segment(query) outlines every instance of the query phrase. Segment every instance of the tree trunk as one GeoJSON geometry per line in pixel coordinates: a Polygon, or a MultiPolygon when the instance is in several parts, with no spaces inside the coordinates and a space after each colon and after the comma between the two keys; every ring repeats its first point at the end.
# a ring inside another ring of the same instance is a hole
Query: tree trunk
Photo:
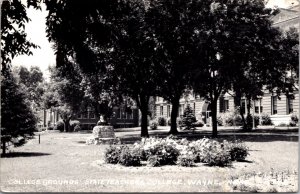
{"type": "Polygon", "coordinates": [[[211,109],[212,125],[212,138],[216,138],[218,134],[217,127],[217,100],[212,100],[211,103],[211,109]]]}
{"type": "Polygon", "coordinates": [[[141,119],[141,137],[149,137],[148,130],[148,115],[149,111],[147,110],[149,110],[148,105],[149,101],[149,97],[142,95],[140,95],[140,107],[139,107],[141,111],[142,116],[141,119]]]}
{"type": "Polygon", "coordinates": [[[179,106],[179,102],[180,98],[176,98],[178,99],[174,99],[172,102],[171,118],[171,125],[170,129],[169,134],[173,134],[174,135],[178,134],[177,125],[177,118],[179,106]]]}
{"type": "Polygon", "coordinates": [[[142,113],[141,120],[141,137],[149,137],[148,130],[148,111],[146,110],[141,110],[141,115],[142,113]]]}
{"type": "Polygon", "coordinates": [[[2,154],[5,155],[6,153],[6,144],[5,140],[2,140],[2,154]]]}
{"type": "Polygon", "coordinates": [[[64,125],[64,132],[69,132],[69,123],[70,119],[63,119],[64,125]]]}

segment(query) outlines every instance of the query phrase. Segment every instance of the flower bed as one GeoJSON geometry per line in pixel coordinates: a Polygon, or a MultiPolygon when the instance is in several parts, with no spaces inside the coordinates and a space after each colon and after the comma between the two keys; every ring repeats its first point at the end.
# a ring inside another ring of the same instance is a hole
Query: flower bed
{"type": "Polygon", "coordinates": [[[151,166],[173,165],[188,166],[192,166],[196,163],[202,162],[210,166],[226,166],[230,165],[232,161],[240,161],[245,159],[249,153],[247,148],[244,143],[236,141],[237,142],[230,142],[225,140],[221,142],[207,138],[203,138],[196,141],[189,141],[186,139],[177,140],[170,137],[165,138],[151,138],[143,139],[139,142],[136,142],[132,147],[124,146],[111,146],[106,150],[105,159],[107,163],[117,164],[118,163],[127,166],[137,166],[141,165],[141,161],[147,161],[147,164],[151,166]]]}

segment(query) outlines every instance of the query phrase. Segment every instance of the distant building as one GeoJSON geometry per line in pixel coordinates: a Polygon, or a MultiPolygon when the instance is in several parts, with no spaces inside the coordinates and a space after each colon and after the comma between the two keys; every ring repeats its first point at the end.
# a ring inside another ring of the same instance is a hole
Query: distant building
{"type": "MultiPolygon", "coordinates": [[[[113,108],[114,115],[110,120],[110,124],[114,126],[115,128],[126,127],[134,127],[138,126],[139,122],[139,112],[137,108],[132,108],[131,112],[126,112],[124,108],[122,106],[113,108]]],[[[52,126],[52,127],[56,125],[59,120],[61,120],[60,116],[59,115],[56,110],[50,109],[46,109],[38,112],[38,114],[39,122],[38,127],[42,128],[46,128],[52,126]]],[[[91,109],[87,109],[86,111],[81,111],[83,112],[78,113],[76,117],[71,120],[78,120],[80,123],[82,129],[85,130],[89,130],[93,128],[97,123],[99,119],[91,109]]]]}
{"type": "MultiPolygon", "coordinates": [[[[251,109],[251,115],[254,111],[255,114],[261,115],[261,113],[266,113],[270,115],[272,122],[276,125],[283,123],[288,124],[292,113],[299,114],[299,86],[297,86],[298,90],[294,92],[294,98],[291,98],[291,96],[281,95],[279,99],[276,94],[272,94],[266,91],[262,97],[255,101],[250,103],[253,105],[254,102],[254,110],[252,107],[251,109]]],[[[192,107],[197,118],[197,120],[202,120],[206,124],[211,124],[211,113],[210,104],[200,97],[200,96],[190,95],[180,100],[180,104],[178,117],[182,116],[185,108],[188,104],[192,107]]],[[[280,13],[272,18],[274,23],[273,25],[278,27],[285,31],[291,27],[295,27],[299,33],[300,12],[300,8],[299,4],[288,8],[280,9],[280,13]]],[[[233,111],[235,107],[233,98],[234,97],[227,93],[220,97],[217,103],[217,114],[222,113],[228,111],[233,111]]],[[[164,117],[170,120],[172,106],[166,101],[160,97],[156,97],[156,117],[164,117]]],[[[245,114],[247,114],[247,100],[244,98],[241,103],[241,107],[244,111],[245,114]]]]}

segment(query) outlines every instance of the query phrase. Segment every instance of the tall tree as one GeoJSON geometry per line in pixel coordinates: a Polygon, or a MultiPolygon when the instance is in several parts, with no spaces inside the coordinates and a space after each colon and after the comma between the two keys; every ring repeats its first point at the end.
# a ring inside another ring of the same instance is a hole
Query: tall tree
{"type": "Polygon", "coordinates": [[[211,104],[213,128],[213,137],[217,137],[217,101],[221,94],[226,92],[230,89],[234,90],[238,99],[243,95],[249,98],[253,98],[259,94],[265,85],[272,89],[281,84],[287,66],[283,61],[282,54],[281,33],[277,28],[273,27],[270,17],[279,12],[275,10],[265,8],[264,2],[247,0],[243,1],[233,0],[227,0],[223,1],[211,1],[206,9],[204,22],[202,26],[202,39],[204,36],[204,41],[200,50],[201,55],[201,60],[198,65],[199,70],[196,74],[195,90],[207,98],[211,104]]]}
{"type": "MultiPolygon", "coordinates": [[[[24,144],[27,139],[33,136],[33,133],[36,129],[37,119],[32,110],[26,98],[26,95],[18,84],[15,78],[10,71],[7,71],[5,77],[1,82],[1,138],[3,153],[5,153],[6,147],[6,142],[11,142],[16,145],[20,145],[24,144]],[[15,141],[13,140],[20,137],[24,138],[25,141],[15,141]]],[[[5,76],[1,75],[1,79],[5,76]]]]}
{"type": "Polygon", "coordinates": [[[179,101],[185,89],[189,88],[191,75],[193,68],[195,53],[199,40],[195,38],[201,26],[198,26],[199,22],[202,22],[202,17],[201,13],[206,1],[184,1],[172,0],[168,1],[160,0],[151,1],[147,13],[146,22],[150,27],[150,31],[153,35],[152,38],[156,44],[155,51],[155,69],[159,76],[156,76],[161,79],[158,83],[159,95],[172,104],[171,117],[171,125],[169,133],[174,134],[178,133],[176,120],[178,115],[179,101]]]}
{"type": "Polygon", "coordinates": [[[27,98],[30,102],[33,109],[38,109],[42,107],[42,103],[41,98],[44,92],[44,86],[43,81],[44,83],[43,73],[40,69],[39,67],[31,66],[29,70],[25,67],[23,66],[19,66],[21,67],[13,67],[12,70],[15,75],[17,79],[17,81],[20,85],[24,89],[27,96],[27,98]]]}

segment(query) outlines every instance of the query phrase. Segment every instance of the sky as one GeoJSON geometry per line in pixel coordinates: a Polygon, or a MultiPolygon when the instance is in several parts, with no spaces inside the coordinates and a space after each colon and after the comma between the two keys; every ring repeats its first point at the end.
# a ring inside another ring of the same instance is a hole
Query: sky
{"type": "MultiPolygon", "coordinates": [[[[49,79],[49,74],[48,67],[55,65],[55,57],[54,52],[46,36],[46,31],[45,33],[46,28],[45,19],[47,15],[47,12],[44,5],[42,5],[42,11],[32,9],[32,8],[28,9],[28,17],[32,20],[25,25],[25,30],[27,34],[27,38],[32,42],[42,47],[38,49],[32,49],[33,55],[28,56],[26,55],[20,55],[16,57],[12,60],[12,66],[18,66],[22,65],[28,68],[31,66],[38,66],[43,71],[45,79],[49,79]]],[[[295,5],[299,4],[299,0],[269,0],[267,6],[268,7],[272,7],[277,6],[282,8],[286,8],[292,5],[293,2],[295,5]]]]}

